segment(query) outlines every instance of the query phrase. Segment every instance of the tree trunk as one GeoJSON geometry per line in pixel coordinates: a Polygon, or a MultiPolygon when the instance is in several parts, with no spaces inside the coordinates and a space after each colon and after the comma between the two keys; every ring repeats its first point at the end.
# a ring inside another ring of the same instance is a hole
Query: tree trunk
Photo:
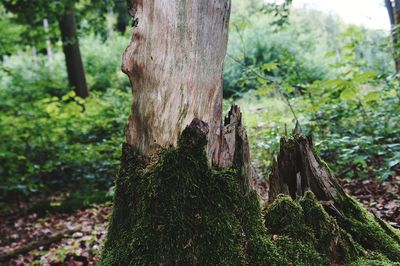
{"type": "Polygon", "coordinates": [[[347,196],[334,180],[332,175],[319,165],[319,161],[310,155],[310,149],[305,150],[308,160],[303,162],[300,150],[295,146],[286,152],[286,145],[283,146],[285,156],[278,158],[278,163],[285,162],[272,176],[282,177],[276,187],[271,180],[274,201],[262,217],[257,193],[252,189],[253,169],[250,163],[250,155],[246,132],[242,126],[241,113],[237,105],[232,107],[222,126],[222,84],[223,64],[226,48],[230,4],[230,0],[152,0],[146,1],[139,0],[131,2],[130,14],[136,19],[132,40],[123,57],[122,70],[129,76],[133,94],[132,112],[127,124],[126,141],[123,145],[120,170],[116,181],[113,211],[101,257],[100,265],[308,265],[345,265],[367,254],[366,250],[378,251],[394,261],[398,259],[400,248],[396,239],[396,233],[374,220],[368,220],[368,227],[361,228],[351,219],[351,224],[356,226],[345,231],[327,213],[311,192],[305,191],[306,186],[311,187],[318,197],[329,203],[330,199],[337,199],[349,204],[342,208],[350,211],[343,216],[357,219],[351,212],[361,215],[367,213],[352,201],[347,201],[347,196]],[[378,232],[379,236],[368,234],[373,239],[372,243],[362,238],[364,229],[378,232]],[[276,196],[280,191],[302,199],[296,203],[288,197],[276,196]],[[359,243],[367,243],[362,248],[359,243]]]}
{"type": "Polygon", "coordinates": [[[133,145],[141,154],[149,155],[155,146],[167,147],[176,146],[178,137],[185,127],[189,125],[193,119],[197,118],[209,124],[207,154],[210,161],[214,153],[217,157],[219,145],[218,141],[221,131],[222,109],[222,80],[224,60],[226,52],[228,36],[228,26],[230,11],[230,0],[212,0],[208,1],[186,0],[168,0],[138,1],[134,0],[130,7],[130,13],[135,19],[135,25],[131,42],[124,54],[123,59],[122,69],[129,77],[132,87],[133,96],[132,113],[129,119],[126,135],[128,144],[133,145]]]}
{"type": "Polygon", "coordinates": [[[77,96],[84,98],[89,97],[89,92],[86,81],[85,74],[80,51],[78,38],[76,30],[76,24],[73,12],[68,10],[62,17],[59,22],[63,45],[63,49],[65,57],[68,76],[69,83],[71,87],[75,90],[77,96]]]}
{"type": "Polygon", "coordinates": [[[52,63],[53,59],[53,54],[52,50],[51,43],[49,36],[49,26],[48,19],[46,18],[43,19],[43,24],[46,35],[46,47],[48,63],[50,65],[52,63]]]}
{"type": "Polygon", "coordinates": [[[117,16],[116,28],[120,33],[124,34],[129,23],[130,19],[129,14],[127,11],[127,1],[125,0],[118,0],[115,2],[114,9],[114,10],[117,16]]]}
{"type": "Polygon", "coordinates": [[[385,5],[387,9],[389,18],[391,25],[391,31],[393,46],[393,55],[395,63],[395,66],[397,74],[400,74],[400,45],[399,41],[400,27],[399,29],[400,23],[400,1],[398,0],[390,1],[392,0],[385,0],[385,5]]]}

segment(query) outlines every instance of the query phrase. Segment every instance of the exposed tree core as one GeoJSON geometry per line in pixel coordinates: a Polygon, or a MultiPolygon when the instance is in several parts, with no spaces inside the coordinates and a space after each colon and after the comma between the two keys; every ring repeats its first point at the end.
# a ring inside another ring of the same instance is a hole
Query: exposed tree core
{"type": "Polygon", "coordinates": [[[210,0],[206,1],[190,0],[158,0],[146,1],[132,0],[129,11],[134,18],[134,25],[132,40],[123,57],[122,69],[129,77],[132,87],[133,96],[132,113],[129,119],[126,136],[127,142],[137,148],[140,153],[146,155],[150,154],[153,147],[159,145],[163,147],[176,146],[178,137],[185,127],[195,118],[205,121],[209,126],[207,153],[210,161],[213,154],[218,147],[218,136],[220,132],[222,116],[222,82],[223,68],[228,36],[228,26],[230,11],[230,0],[210,0]]]}

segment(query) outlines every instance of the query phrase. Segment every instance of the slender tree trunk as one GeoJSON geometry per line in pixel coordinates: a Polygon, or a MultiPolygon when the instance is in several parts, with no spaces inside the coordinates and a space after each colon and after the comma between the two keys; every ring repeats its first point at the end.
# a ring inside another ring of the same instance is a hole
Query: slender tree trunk
{"type": "Polygon", "coordinates": [[[86,81],[85,74],[80,51],[78,38],[76,28],[76,24],[73,12],[69,11],[64,14],[59,22],[60,29],[63,43],[63,49],[65,57],[68,75],[69,85],[75,89],[76,95],[82,98],[85,98],[89,96],[89,92],[86,81]]]}
{"type": "Polygon", "coordinates": [[[116,2],[115,0],[114,10],[117,16],[116,28],[120,33],[124,34],[129,24],[130,19],[129,14],[127,11],[127,1],[125,0],[117,0],[116,2]]]}
{"type": "Polygon", "coordinates": [[[53,54],[50,39],[48,35],[49,33],[49,28],[48,19],[46,18],[44,19],[43,20],[43,24],[46,35],[46,46],[48,61],[49,64],[51,64],[53,60],[53,54]]]}

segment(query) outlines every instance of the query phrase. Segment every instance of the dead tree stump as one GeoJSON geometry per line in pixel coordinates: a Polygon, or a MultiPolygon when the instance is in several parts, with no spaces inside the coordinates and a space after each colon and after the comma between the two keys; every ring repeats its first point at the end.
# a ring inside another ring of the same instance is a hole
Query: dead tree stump
{"type": "Polygon", "coordinates": [[[347,195],[332,172],[317,154],[310,136],[306,137],[299,133],[294,133],[293,137],[282,137],[280,144],[280,150],[278,156],[273,162],[272,169],[269,178],[270,189],[268,202],[272,204],[279,194],[285,194],[290,196],[294,200],[303,196],[306,191],[310,191],[315,195],[317,200],[323,205],[325,210],[331,217],[335,218],[339,226],[359,244],[366,250],[382,253],[393,261],[400,261],[400,233],[378,217],[367,211],[353,198],[347,195]]]}

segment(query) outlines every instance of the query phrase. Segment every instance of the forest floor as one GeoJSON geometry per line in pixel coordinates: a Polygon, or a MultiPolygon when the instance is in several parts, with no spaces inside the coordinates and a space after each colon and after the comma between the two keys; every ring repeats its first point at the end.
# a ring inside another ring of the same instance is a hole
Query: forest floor
{"type": "MultiPolygon", "coordinates": [[[[105,236],[107,228],[107,222],[112,209],[109,203],[105,205],[97,205],[85,210],[79,210],[71,214],[53,213],[40,218],[37,214],[23,215],[16,215],[9,217],[0,217],[0,255],[26,246],[30,243],[37,243],[39,247],[26,253],[20,254],[0,262],[0,266],[9,265],[95,265],[99,258],[101,244],[105,236]],[[49,244],[39,245],[50,238],[58,239],[49,244]]],[[[395,227],[400,229],[400,175],[386,181],[364,180],[340,180],[343,186],[347,192],[355,197],[367,208],[375,213],[395,227]]]]}

